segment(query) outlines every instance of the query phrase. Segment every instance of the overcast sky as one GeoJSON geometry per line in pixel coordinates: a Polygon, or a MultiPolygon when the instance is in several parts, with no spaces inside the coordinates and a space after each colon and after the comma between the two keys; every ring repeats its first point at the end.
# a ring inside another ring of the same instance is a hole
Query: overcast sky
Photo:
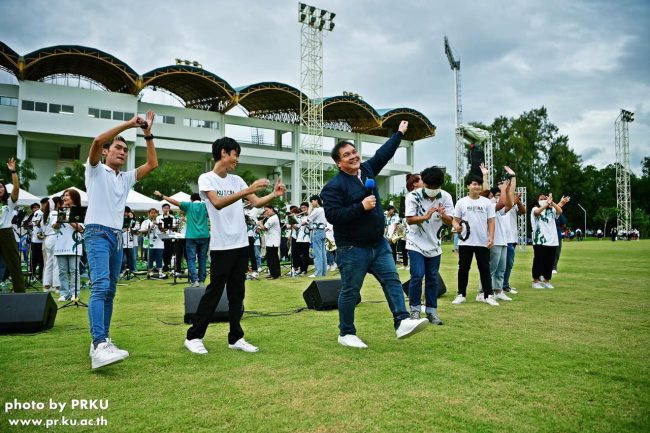
{"type": "MultiPolygon", "coordinates": [[[[356,92],[375,108],[409,107],[424,113],[437,127],[436,137],[416,143],[416,170],[434,164],[447,166],[454,172],[454,97],[453,76],[443,49],[443,37],[447,35],[461,59],[463,120],[490,123],[499,115],[511,117],[545,105],[552,121],[586,163],[601,168],[614,161],[614,122],[622,107],[635,113],[635,121],[629,126],[631,167],[639,175],[641,158],[650,155],[650,4],[649,0],[623,1],[522,0],[518,1],[348,0],[322,0],[311,4],[337,13],[334,32],[326,34],[324,45],[324,96],[340,95],[344,90],[356,92]]],[[[296,0],[130,1],[31,1],[0,0],[0,39],[21,55],[48,46],[63,44],[83,45],[106,51],[142,73],[173,63],[175,58],[196,60],[235,87],[262,81],[280,81],[299,88],[299,26],[296,0]]]]}

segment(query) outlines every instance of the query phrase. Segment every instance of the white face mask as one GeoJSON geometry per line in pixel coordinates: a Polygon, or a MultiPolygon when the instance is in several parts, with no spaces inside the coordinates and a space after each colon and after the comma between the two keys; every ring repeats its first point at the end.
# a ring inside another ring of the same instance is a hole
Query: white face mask
{"type": "Polygon", "coordinates": [[[440,188],[436,189],[432,189],[424,188],[424,192],[426,193],[428,197],[433,198],[437,197],[441,190],[440,188]]]}
{"type": "Polygon", "coordinates": [[[498,199],[495,197],[493,197],[490,199],[492,203],[497,203],[498,199]]]}
{"type": "Polygon", "coordinates": [[[539,203],[540,207],[546,206],[548,204],[548,200],[539,200],[539,203]]]}

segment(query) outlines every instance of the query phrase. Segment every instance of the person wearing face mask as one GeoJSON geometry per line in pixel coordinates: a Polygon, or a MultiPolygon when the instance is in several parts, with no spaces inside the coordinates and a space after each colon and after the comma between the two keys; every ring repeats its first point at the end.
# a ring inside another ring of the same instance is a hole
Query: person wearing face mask
{"type": "Polygon", "coordinates": [[[563,196],[559,203],[554,203],[552,193],[546,194],[538,193],[537,205],[534,206],[531,212],[531,220],[534,255],[532,270],[532,277],[533,279],[532,288],[536,289],[555,288],[551,283],[553,264],[555,256],[555,251],[558,244],[558,234],[556,228],[555,221],[562,213],[562,208],[571,198],[563,196]]]}
{"type": "MultiPolygon", "coordinates": [[[[418,188],[422,188],[424,185],[420,173],[410,173],[406,175],[406,186],[407,194],[418,188]]],[[[402,255],[402,270],[408,269],[409,263],[408,253],[406,247],[406,236],[398,241],[398,247],[402,255]]],[[[400,198],[400,215],[403,219],[403,223],[405,227],[406,234],[408,234],[408,224],[406,221],[405,217],[406,203],[405,205],[406,194],[400,198]]]]}
{"type": "Polygon", "coordinates": [[[421,175],[423,187],[416,189],[407,195],[405,201],[405,217],[409,227],[406,237],[406,246],[409,256],[411,278],[409,285],[409,302],[412,319],[419,319],[421,310],[422,282],[425,279],[426,318],[432,324],[443,325],[437,314],[437,301],[439,285],[438,275],[442,251],[442,243],[438,236],[438,232],[444,225],[452,225],[454,207],[451,195],[441,189],[444,179],[444,171],[437,167],[431,167],[424,170],[421,175]]]}

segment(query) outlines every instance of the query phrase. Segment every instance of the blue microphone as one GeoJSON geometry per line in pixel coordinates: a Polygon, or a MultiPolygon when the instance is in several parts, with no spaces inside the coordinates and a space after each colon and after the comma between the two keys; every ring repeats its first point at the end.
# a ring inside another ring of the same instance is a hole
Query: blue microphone
{"type": "Polygon", "coordinates": [[[366,196],[374,195],[375,181],[373,178],[367,178],[365,182],[366,194],[366,196]]]}

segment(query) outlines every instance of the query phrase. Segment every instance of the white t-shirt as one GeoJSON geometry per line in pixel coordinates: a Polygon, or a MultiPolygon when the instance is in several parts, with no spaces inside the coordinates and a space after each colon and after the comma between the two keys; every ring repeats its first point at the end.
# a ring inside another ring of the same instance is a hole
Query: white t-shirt
{"type": "Polygon", "coordinates": [[[298,229],[297,238],[297,242],[306,243],[310,243],[310,236],[311,232],[309,228],[309,217],[304,216],[299,219],[300,224],[298,229]]]}
{"type": "Polygon", "coordinates": [[[324,208],[320,207],[312,208],[312,212],[309,215],[309,220],[311,224],[311,229],[325,229],[327,225],[327,221],[325,215],[324,208]]]}
{"type": "Polygon", "coordinates": [[[548,207],[537,216],[534,213],[538,206],[534,206],[531,212],[531,220],[533,244],[535,245],[552,246],[559,246],[557,231],[555,221],[558,217],[556,210],[552,206],[548,207]]]}
{"type": "Polygon", "coordinates": [[[509,218],[507,212],[502,208],[498,211],[496,211],[496,203],[491,203],[494,208],[496,216],[495,221],[494,246],[506,246],[508,242],[509,232],[508,226],[509,218]]]}
{"type": "Polygon", "coordinates": [[[135,220],[132,220],[129,229],[123,229],[122,235],[123,239],[123,248],[132,248],[138,245],[138,241],[137,234],[141,225],[135,220]]]}
{"type": "Polygon", "coordinates": [[[198,180],[198,185],[201,197],[206,202],[210,223],[210,250],[230,250],[248,246],[247,228],[244,215],[244,207],[241,199],[218,211],[209,201],[206,192],[213,191],[220,197],[225,197],[236,193],[248,187],[242,178],[236,175],[228,174],[223,178],[211,171],[201,175],[198,180]]]}
{"type": "Polygon", "coordinates": [[[97,224],[118,230],[122,230],[124,210],[128,194],[136,182],[137,173],[135,169],[130,171],[117,173],[108,166],[100,162],[94,168],[87,159],[86,165],[85,180],[88,198],[88,207],[85,219],[85,224],[97,224]]]}
{"type": "Polygon", "coordinates": [[[495,218],[494,205],[487,198],[480,196],[475,200],[467,196],[460,199],[457,203],[454,212],[454,217],[459,218],[468,222],[470,229],[470,236],[464,241],[459,239],[458,246],[472,246],[487,247],[489,237],[487,220],[491,218],[495,218]]]}
{"type": "MultiPolygon", "coordinates": [[[[430,219],[419,224],[414,224],[408,225],[408,230],[406,236],[406,249],[416,251],[426,257],[435,257],[442,254],[441,242],[437,235],[440,228],[444,224],[439,213],[434,211],[430,219]]],[[[447,215],[452,216],[454,211],[453,202],[451,195],[445,191],[440,190],[440,198],[431,199],[423,193],[423,189],[417,189],[406,195],[405,202],[405,217],[421,216],[425,214],[430,207],[438,209],[439,203],[443,206],[447,215]]]]}
{"type": "Polygon", "coordinates": [[[68,223],[62,223],[58,229],[54,250],[54,255],[58,256],[61,255],[82,255],[82,242],[83,234],[77,231],[68,223]]]}
{"type": "Polygon", "coordinates": [[[13,216],[15,205],[14,201],[12,200],[11,196],[9,196],[6,204],[2,204],[0,207],[0,228],[12,228],[12,223],[11,223],[13,216]]]}
{"type": "Polygon", "coordinates": [[[399,223],[399,216],[396,214],[394,212],[392,216],[388,216],[388,214],[385,215],[385,226],[386,224],[385,237],[389,240],[393,235],[396,228],[399,223]]]}
{"type": "Polygon", "coordinates": [[[508,236],[508,243],[515,243],[515,244],[519,242],[518,235],[518,207],[516,204],[507,212],[508,236]]]}
{"type": "Polygon", "coordinates": [[[276,214],[268,218],[264,225],[265,229],[265,243],[267,247],[279,247],[281,240],[281,230],[279,218],[276,214]]]}
{"type": "Polygon", "coordinates": [[[162,233],[159,228],[158,223],[149,219],[144,220],[140,227],[140,232],[145,236],[143,246],[143,248],[160,249],[164,249],[164,243],[160,237],[162,233]]]}
{"type": "Polygon", "coordinates": [[[41,223],[43,219],[43,213],[40,209],[35,211],[31,219],[32,226],[31,239],[31,243],[41,243],[44,241],[38,238],[38,234],[43,232],[42,231],[41,223]]]}

